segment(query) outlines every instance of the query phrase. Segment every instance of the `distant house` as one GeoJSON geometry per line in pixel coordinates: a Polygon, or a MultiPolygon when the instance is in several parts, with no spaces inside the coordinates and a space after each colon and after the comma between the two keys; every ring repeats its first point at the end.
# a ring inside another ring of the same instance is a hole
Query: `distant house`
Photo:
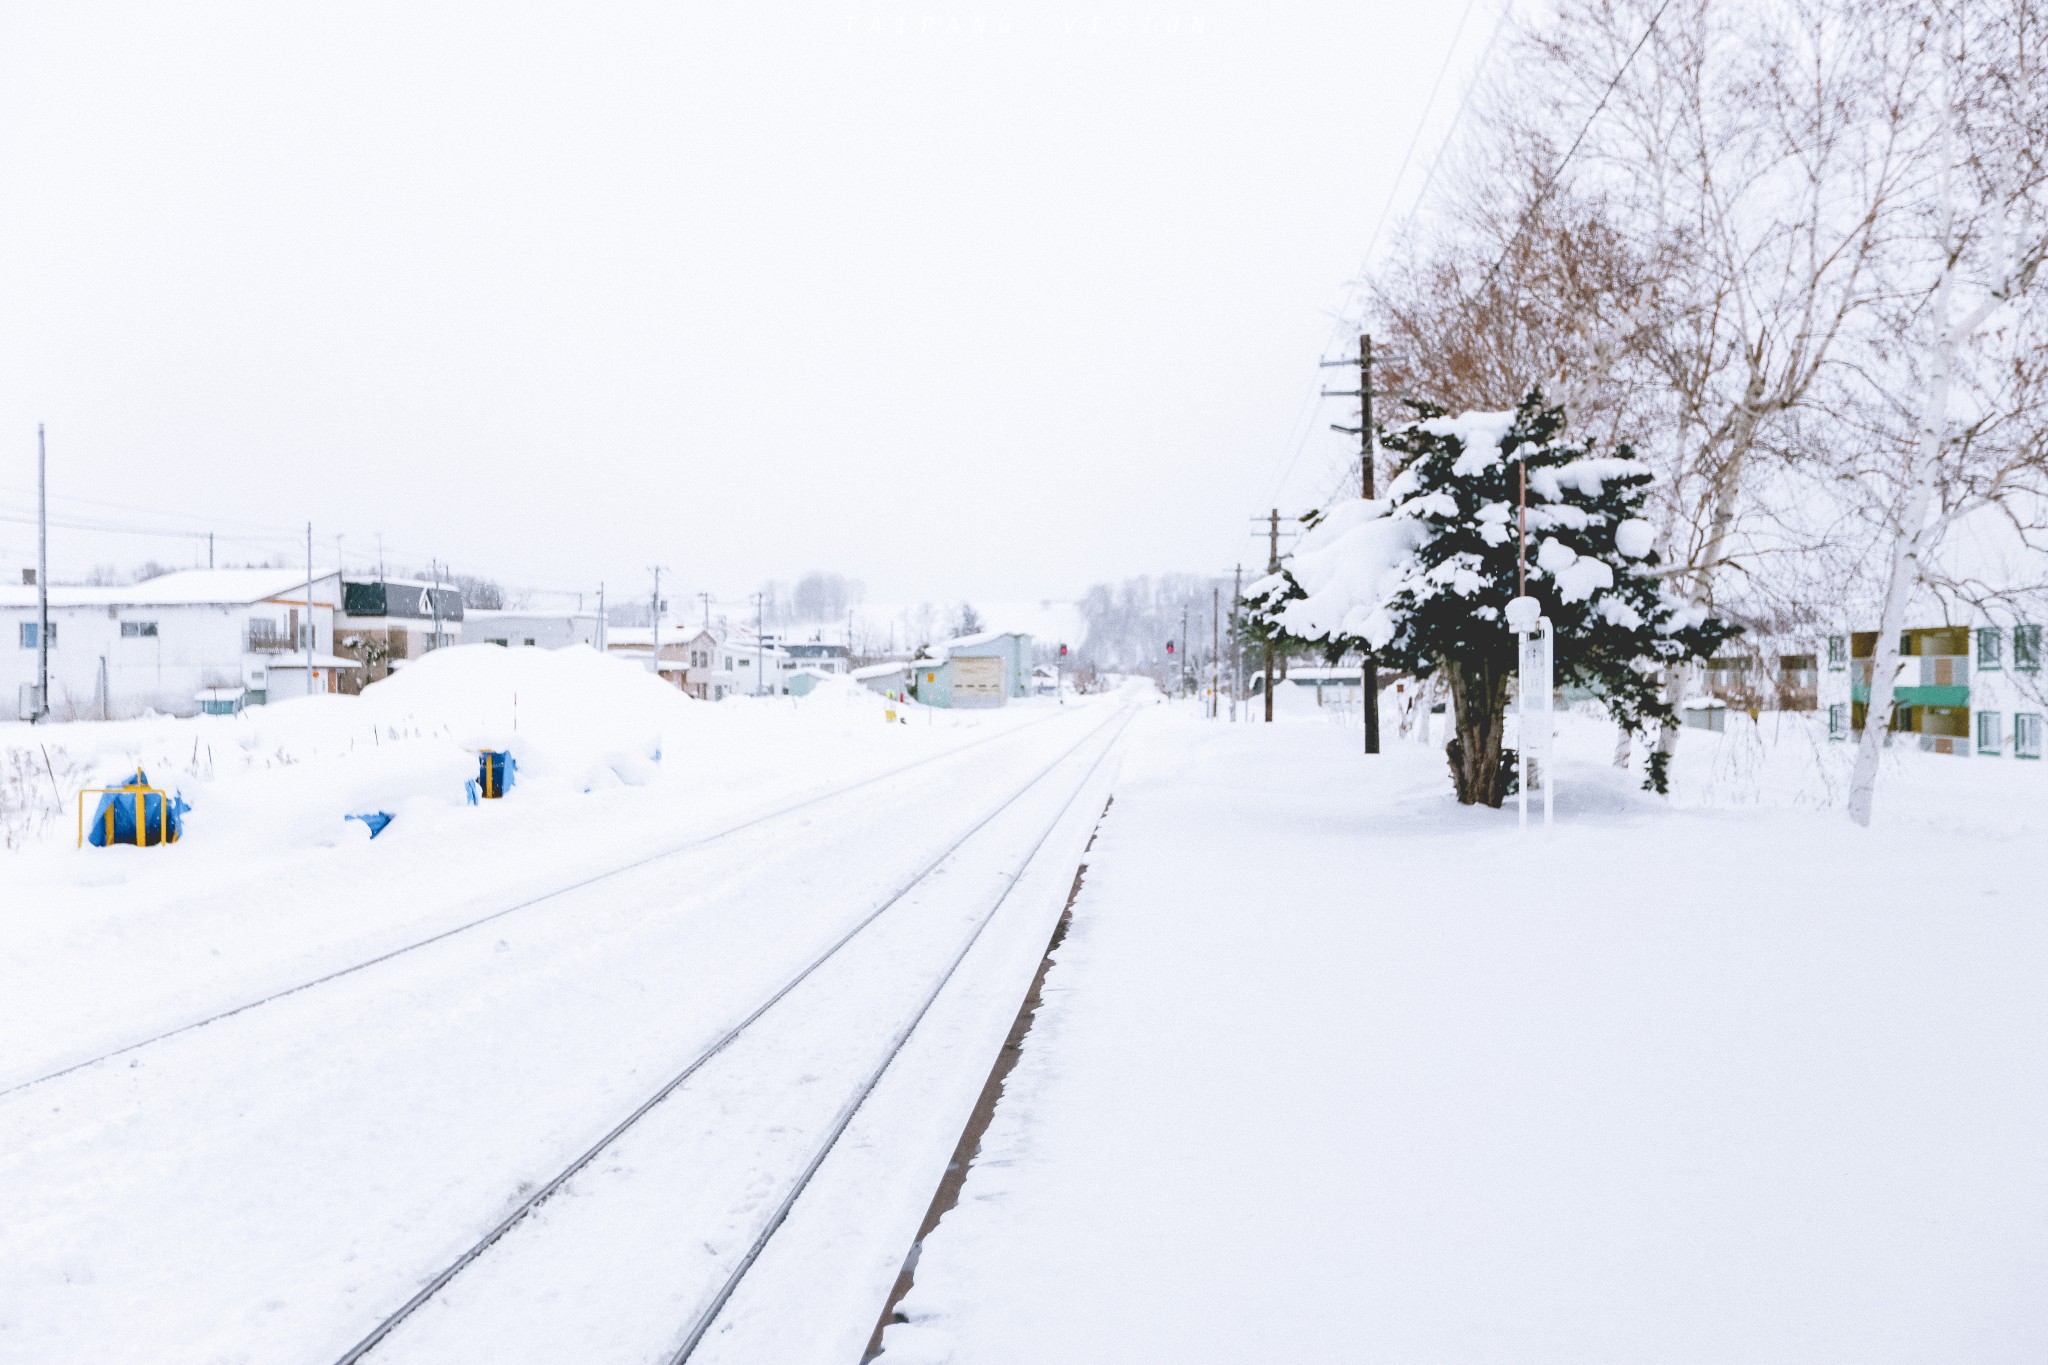
{"type": "Polygon", "coordinates": [[[459,643],[465,615],[460,589],[449,583],[435,584],[413,579],[346,580],[342,587],[342,614],[338,626],[339,653],[360,664],[342,689],[354,693],[433,650],[459,643]]]}
{"type": "MultiPolygon", "coordinates": [[[[705,633],[674,628],[663,628],[660,633],[660,660],[657,672],[661,679],[680,689],[695,695],[689,679],[692,638],[705,633]]],[[[612,626],[605,631],[607,654],[632,661],[647,670],[653,652],[655,632],[651,627],[624,627],[612,626]]]]}
{"type": "MultiPolygon", "coordinates": [[[[185,570],[118,587],[53,585],[49,589],[50,717],[59,720],[126,718],[149,712],[176,715],[231,712],[267,701],[344,689],[359,665],[334,653],[334,623],[341,582],[336,570],[315,570],[309,600],[306,570],[280,569],[185,570]]],[[[0,686],[15,698],[17,714],[26,719],[35,709],[40,622],[34,585],[0,586],[0,686]]]]}
{"type": "Polygon", "coordinates": [[[784,642],[782,646],[797,669],[813,669],[823,673],[845,674],[851,671],[850,652],[846,645],[815,642],[806,643],[784,642]]]}
{"type": "Polygon", "coordinates": [[[911,691],[915,699],[929,706],[965,708],[1003,706],[1009,699],[1029,696],[1031,637],[1017,632],[992,631],[957,638],[929,648],[912,661],[911,691]]]}
{"type": "Polygon", "coordinates": [[[1812,652],[1791,654],[1725,655],[1709,659],[1702,674],[1706,695],[1732,708],[1756,713],[1764,710],[1810,712],[1817,708],[1818,660],[1812,652]]]}
{"type": "Polygon", "coordinates": [[[907,662],[885,662],[852,669],[851,677],[865,687],[893,700],[904,700],[908,699],[911,664],[907,662]]]}
{"type": "MultiPolygon", "coordinates": [[[[1923,752],[2041,759],[2048,692],[2043,690],[2043,627],[2036,623],[1986,623],[1919,628],[1903,631],[1900,643],[1902,671],[1894,685],[1893,733],[1915,735],[1923,752]]],[[[1824,666],[1819,670],[1818,700],[1827,717],[1829,737],[1846,740],[1865,728],[1877,642],[1876,632],[1847,632],[1826,638],[1824,666]]]]}
{"type": "Polygon", "coordinates": [[[797,667],[796,661],[782,645],[769,636],[756,637],[750,634],[736,633],[718,644],[714,660],[717,669],[732,679],[732,695],[778,695],[788,693],[788,677],[797,667]]]}
{"type": "Polygon", "coordinates": [[[464,644],[486,643],[509,647],[532,647],[556,649],[579,643],[597,649],[601,633],[599,617],[594,613],[572,612],[548,613],[472,608],[466,611],[461,621],[461,639],[464,644]]]}

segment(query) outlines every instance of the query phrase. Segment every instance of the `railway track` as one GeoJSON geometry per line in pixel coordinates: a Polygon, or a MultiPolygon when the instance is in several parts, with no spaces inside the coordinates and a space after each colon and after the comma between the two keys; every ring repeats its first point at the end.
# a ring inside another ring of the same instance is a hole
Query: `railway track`
{"type": "Polygon", "coordinates": [[[800,988],[830,966],[914,893],[931,890],[966,845],[1082,754],[1086,766],[981,906],[974,912],[964,934],[879,1047],[829,1120],[812,1131],[801,1165],[792,1162],[766,1215],[757,1221],[743,1249],[720,1265],[661,1357],[672,1365],[688,1361],[719,1319],[719,1315],[776,1234],[848,1128],[1009,899],[1020,878],[1065,819],[1134,716],[1135,708],[1121,707],[1052,760],[884,896],[809,961],[718,1034],[595,1141],[549,1179],[515,1199],[509,1213],[479,1239],[428,1278],[411,1298],[387,1315],[336,1360],[336,1365],[382,1360],[384,1346],[424,1308],[443,1296],[469,1270],[490,1264],[489,1254],[577,1177],[634,1133],[675,1095],[800,988]]]}
{"type": "Polygon", "coordinates": [[[697,835],[516,901],[437,932],[265,994],[0,1087],[0,1099],[341,980],[625,874],[694,851],[889,782],[903,776],[1014,738],[1062,717],[1058,713],[1015,728],[757,813],[705,834],[697,835]]]}

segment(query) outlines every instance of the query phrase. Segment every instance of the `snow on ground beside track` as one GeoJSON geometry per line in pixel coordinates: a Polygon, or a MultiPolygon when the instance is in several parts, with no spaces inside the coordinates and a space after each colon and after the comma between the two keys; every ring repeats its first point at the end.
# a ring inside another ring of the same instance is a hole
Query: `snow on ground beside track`
{"type": "Polygon", "coordinates": [[[2048,1021],[2048,919],[2039,883],[2048,796],[2044,765],[1902,753],[1889,758],[1878,828],[1860,832],[1826,802],[1839,757],[1797,717],[1683,736],[1669,805],[1607,765],[1613,730],[1576,716],[1565,727],[1558,827],[1520,836],[1512,813],[1457,808],[1438,746],[1395,739],[1368,765],[1349,729],[1308,705],[1275,726],[1202,724],[1184,711],[1140,721],[1033,1031],[956,1207],[923,1246],[905,1315],[884,1337],[889,1365],[949,1362],[1781,1362],[2034,1361],[2048,1354],[2048,1077],[2037,1056],[2048,1021]]]}
{"type": "MultiPolygon", "coordinates": [[[[324,696],[279,702],[240,716],[0,728],[0,806],[12,811],[21,846],[0,854],[0,1056],[17,1058],[76,1027],[80,1047],[143,1027],[166,1026],[390,947],[767,810],[1032,724],[1057,707],[1031,700],[990,712],[943,712],[891,702],[845,681],[823,684],[808,697],[695,702],[628,663],[581,648],[546,651],[468,645],[435,652],[357,697],[324,696]],[[75,848],[75,789],[119,782],[137,767],[192,803],[183,840],[166,848],[75,848]],[[520,765],[505,799],[466,805],[482,747],[507,747],[520,765]],[[375,810],[397,817],[376,840],[347,814],[375,810]]],[[[20,1078],[0,1064],[0,1085],[20,1078]]]]}

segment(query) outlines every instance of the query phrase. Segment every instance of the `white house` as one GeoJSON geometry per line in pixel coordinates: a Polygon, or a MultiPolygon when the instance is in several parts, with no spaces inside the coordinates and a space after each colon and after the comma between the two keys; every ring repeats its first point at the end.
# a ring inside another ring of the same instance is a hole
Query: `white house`
{"type": "MultiPolygon", "coordinates": [[[[341,586],[337,570],[315,570],[309,603],[304,569],[223,569],[182,571],[119,587],[56,585],[49,587],[50,718],[60,720],[133,717],[148,711],[180,715],[247,704],[337,690],[337,677],[359,665],[334,653],[333,625],[341,586]]],[[[37,588],[31,583],[0,587],[0,688],[16,699],[17,714],[26,719],[34,709],[39,654],[37,588]]]]}
{"type": "Polygon", "coordinates": [[[461,639],[465,644],[488,643],[509,647],[562,648],[577,643],[600,648],[600,621],[595,612],[562,612],[556,613],[469,608],[461,620],[461,639]]]}

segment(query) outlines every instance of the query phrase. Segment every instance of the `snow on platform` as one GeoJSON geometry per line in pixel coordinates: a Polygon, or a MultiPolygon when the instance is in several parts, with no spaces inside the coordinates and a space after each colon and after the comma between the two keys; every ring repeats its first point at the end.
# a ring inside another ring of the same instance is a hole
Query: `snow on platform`
{"type": "Polygon", "coordinates": [[[1295,724],[1198,723],[1186,709],[1140,721],[1038,1018],[957,1206],[924,1243],[903,1321],[884,1335],[886,1365],[1117,1362],[1779,1362],[2034,1361],[2048,1355],[2048,1075],[2038,1056],[2048,1025],[2048,925],[2039,879],[2048,779],[2039,767],[1906,755],[1889,762],[1879,828],[1863,833],[1827,804],[1840,758],[1800,717],[1737,720],[1730,735],[1685,735],[1673,810],[1600,763],[1613,731],[1573,720],[1555,831],[1518,836],[1512,813],[1456,808],[1438,749],[1396,739],[1371,764],[1355,752],[1358,729],[1297,708],[1295,724]]]}

